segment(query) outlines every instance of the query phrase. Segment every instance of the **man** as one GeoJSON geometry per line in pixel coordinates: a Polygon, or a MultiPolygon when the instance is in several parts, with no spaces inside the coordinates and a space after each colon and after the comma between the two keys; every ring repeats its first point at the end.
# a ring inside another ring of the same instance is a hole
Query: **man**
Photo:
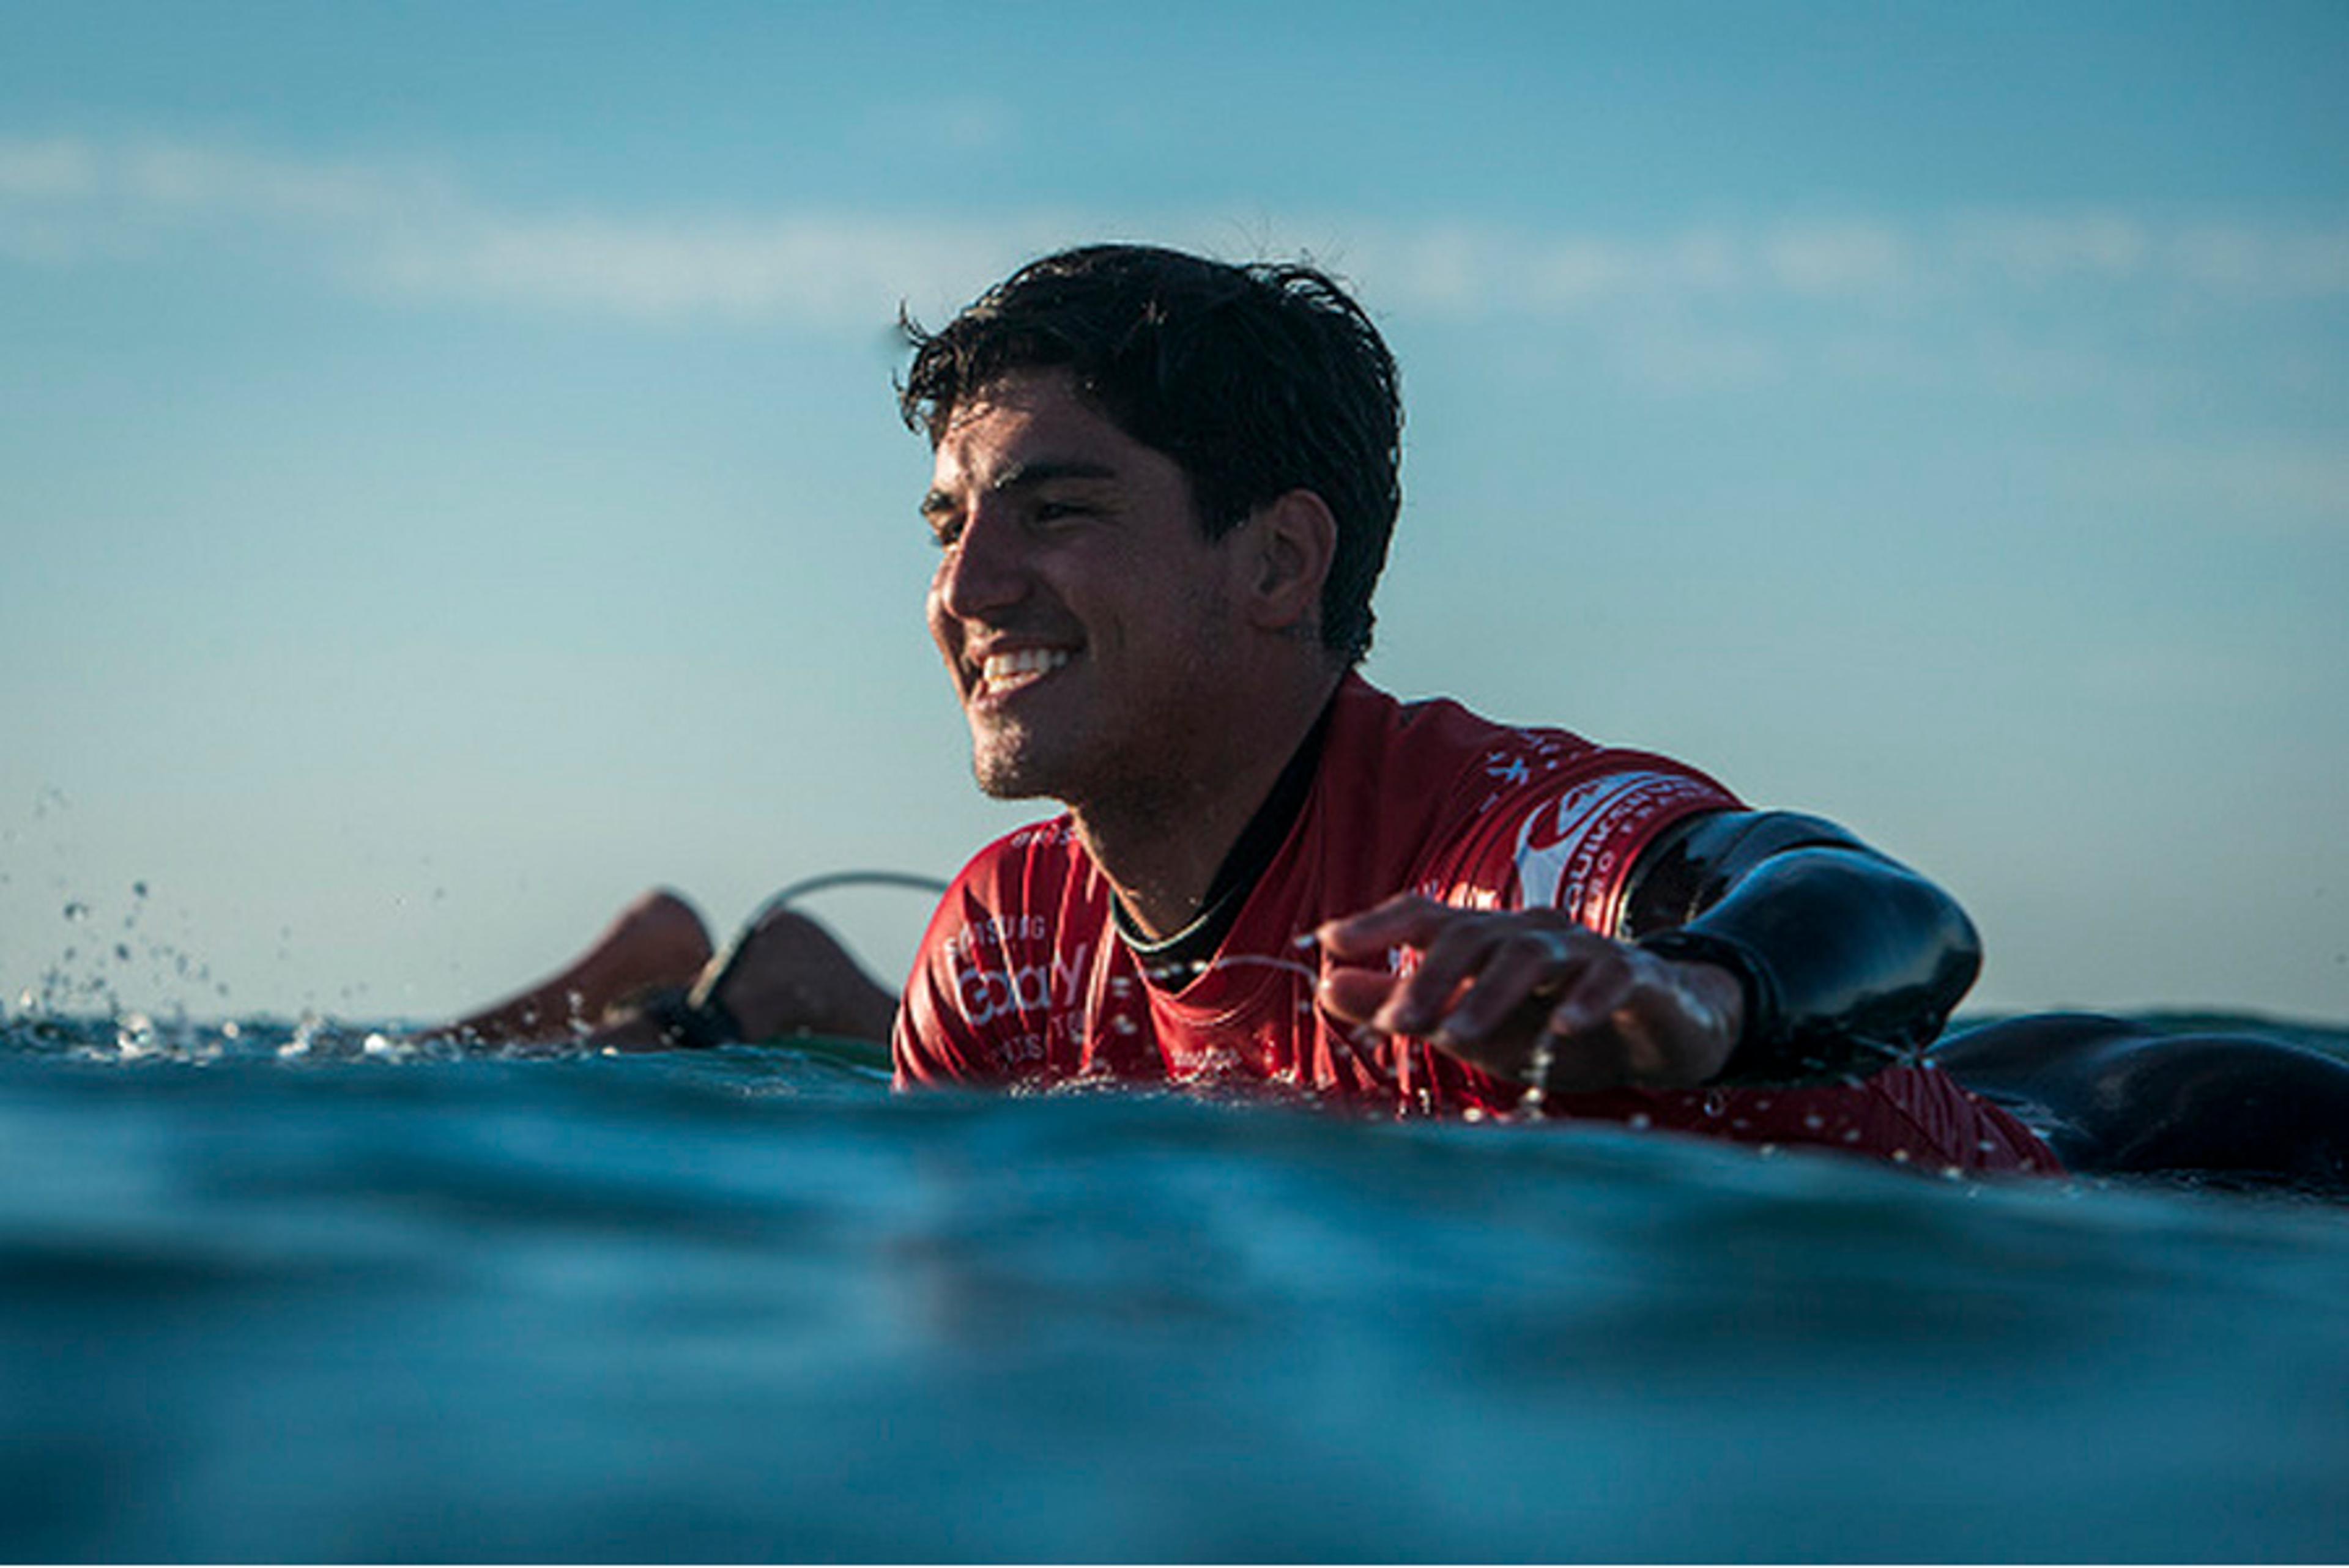
{"type": "MultiPolygon", "coordinates": [[[[1748,809],[1714,780],[1671,759],[1485,721],[1448,702],[1402,706],[1353,673],[1371,642],[1371,599],[1399,506],[1400,410],[1393,362],[1368,316],[1330,278],[1305,267],[1235,267],[1147,247],[1091,246],[1023,267],[917,348],[900,402],[936,459],[923,512],[941,552],[926,615],[969,722],[977,780],[991,795],[1057,798],[1068,812],[982,850],[945,895],[895,1016],[893,1052],[899,1086],[1172,1082],[1286,1092],[1401,1114],[1594,1118],[1763,1143],[1818,1145],[1960,1171],[2056,1170],[2056,1153],[2008,1109],[1969,1093],[1923,1054],[1979,969],[1975,932],[1946,894],[1830,822],[1748,809]]],[[[636,983],[704,964],[693,994],[623,1027],[637,1044],[757,1037],[798,1026],[866,1034],[882,1017],[879,994],[814,926],[771,911],[726,961],[709,961],[698,921],[656,898],[590,959],[665,952],[660,963],[576,967],[538,995],[584,1004],[619,969],[636,983]]],[[[2095,1022],[2040,1019],[1983,1037],[1966,1053],[1982,1082],[2052,1131],[2074,1168],[2162,1169],[2172,1152],[2098,1118],[2113,1087],[2177,1051],[2095,1022]]],[[[2201,1159],[2315,1185],[2337,1175],[2349,1067],[2258,1042],[2216,1042],[2220,1056],[2333,1118],[2280,1150],[2248,1122],[2201,1159]]]]}
{"type": "Polygon", "coordinates": [[[992,795],[1057,797],[1071,813],[982,852],[941,905],[905,996],[894,1041],[899,1082],[1268,1081],[1402,1113],[1555,1110],[1774,1142],[1825,1143],[1971,1170],[2054,1164],[2035,1138],[1927,1067],[1884,1059],[1929,1042],[1975,970],[1971,929],[1936,890],[1823,822],[1754,816],[1712,779],[1661,758],[1598,748],[1561,732],[1505,729],[1445,704],[1403,708],[1350,674],[1371,640],[1370,598],[1397,511],[1400,419],[1393,366],[1371,323],[1330,281],[1305,268],[1236,269],[1159,251],[1101,246],[1032,264],[919,346],[904,399],[936,447],[936,481],[923,507],[942,551],[927,614],[970,721],[978,780],[992,795]],[[1852,930],[1822,991],[1775,929],[1814,906],[1852,930]],[[1714,878],[1729,892],[1684,925],[1693,886],[1714,878]]]}

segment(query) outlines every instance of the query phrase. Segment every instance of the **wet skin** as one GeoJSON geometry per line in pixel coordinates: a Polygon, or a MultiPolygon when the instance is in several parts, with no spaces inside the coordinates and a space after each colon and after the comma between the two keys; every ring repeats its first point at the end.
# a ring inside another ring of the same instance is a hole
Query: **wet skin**
{"type": "Polygon", "coordinates": [[[1193,795],[1234,768],[1226,734],[1241,642],[1235,583],[1246,564],[1237,532],[1210,542],[1195,522],[1189,482],[1174,461],[1133,439],[1081,402],[1062,375],[1013,375],[955,410],[936,449],[936,475],[922,509],[941,553],[926,603],[929,627],[957,686],[972,734],[974,771],[983,790],[1001,798],[1052,796],[1088,814],[1144,812],[1193,795]]]}
{"type": "Polygon", "coordinates": [[[1331,1012],[1381,1034],[1417,1036],[1493,1075],[1562,1093],[1620,1087],[1685,1088],[1705,1082],[1725,1067],[1742,1028],[1743,995],[1736,978],[1712,965],[1667,960],[1591,932],[1558,911],[1484,912],[1459,909],[1415,894],[1321,926],[1316,939],[1333,963],[1323,975],[1319,998],[1331,1012]],[[1395,946],[1418,949],[1422,962],[1408,978],[1383,970],[1384,954],[1395,946]]]}

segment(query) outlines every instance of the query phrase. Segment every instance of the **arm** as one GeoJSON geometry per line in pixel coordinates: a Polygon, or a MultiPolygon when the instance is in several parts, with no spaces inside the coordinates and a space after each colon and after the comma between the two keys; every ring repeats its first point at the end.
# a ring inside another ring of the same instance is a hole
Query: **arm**
{"type": "Polygon", "coordinates": [[[1668,830],[1635,863],[1625,896],[1620,934],[1659,957],[1711,964],[1737,976],[1743,996],[1742,1026],[1734,1051],[1715,1082],[1794,1082],[1860,1074],[1920,1050],[1936,1037],[1981,968],[1980,937],[1961,909],[1941,889],[1823,819],[1782,812],[1721,812],[1697,816],[1668,830]]]}
{"type": "Polygon", "coordinates": [[[1706,1083],[1793,1082],[1864,1073],[1930,1041],[1974,975],[1980,953],[1971,925],[1945,893],[1826,821],[1783,813],[1717,812],[1667,830],[1633,866],[1619,940],[1578,928],[1559,911],[1478,912],[1407,897],[1321,928],[1323,948],[1339,963],[1324,975],[1322,999],[1335,1012],[1382,1032],[1420,1036],[1489,1073],[1569,1093],[1626,1085],[1679,1088],[1706,1083]],[[1399,946],[1419,950],[1419,967],[1404,978],[1354,965],[1399,946]]]}

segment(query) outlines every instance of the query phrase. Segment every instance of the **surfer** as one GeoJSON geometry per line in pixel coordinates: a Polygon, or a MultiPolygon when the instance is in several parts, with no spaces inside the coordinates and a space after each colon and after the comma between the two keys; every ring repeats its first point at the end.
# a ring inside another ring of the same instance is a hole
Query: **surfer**
{"type": "Polygon", "coordinates": [[[1975,930],[1940,889],[1829,821],[1751,809],[1713,779],[1672,759],[1484,720],[1450,703],[1398,704],[1356,674],[1399,500],[1400,409],[1393,360],[1368,316],[1331,279],[1305,266],[1229,266],[1146,246],[1092,246],[1031,263],[915,346],[900,404],[936,455],[923,512],[940,552],[926,615],[968,719],[978,782],[993,796],[1056,798],[1068,812],[982,850],[941,902],[897,1006],[804,916],[771,907],[722,957],[674,894],[648,895],[564,975],[458,1026],[485,1040],[586,1027],[610,1044],[664,1046],[810,1030],[890,1039],[898,1083],[1040,1087],[1072,1082],[1243,1084],[1412,1114],[1590,1117],[1767,1144],[1812,1144],[1957,1171],[2203,1169],[2313,1186],[2340,1181],[2349,1066],[2258,1040],[2161,1041],[2103,1020],[2026,1019],[1930,1049],[1980,965],[1975,930]],[[2284,1085],[2307,1126],[2194,1109],[2216,1095],[2240,1106],[2284,1085]],[[2168,1098],[2148,1114],[2104,1105],[2114,1090],[2168,1098]]]}

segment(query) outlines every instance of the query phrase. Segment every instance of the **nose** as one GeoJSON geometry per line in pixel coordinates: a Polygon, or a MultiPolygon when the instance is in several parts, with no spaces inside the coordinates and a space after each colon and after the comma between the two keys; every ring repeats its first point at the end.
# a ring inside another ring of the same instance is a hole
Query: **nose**
{"type": "Polygon", "coordinates": [[[1016,521],[988,498],[973,508],[953,544],[947,551],[934,579],[932,595],[936,606],[947,615],[959,620],[981,620],[1019,601],[1028,593],[1029,582],[1016,521]]]}

